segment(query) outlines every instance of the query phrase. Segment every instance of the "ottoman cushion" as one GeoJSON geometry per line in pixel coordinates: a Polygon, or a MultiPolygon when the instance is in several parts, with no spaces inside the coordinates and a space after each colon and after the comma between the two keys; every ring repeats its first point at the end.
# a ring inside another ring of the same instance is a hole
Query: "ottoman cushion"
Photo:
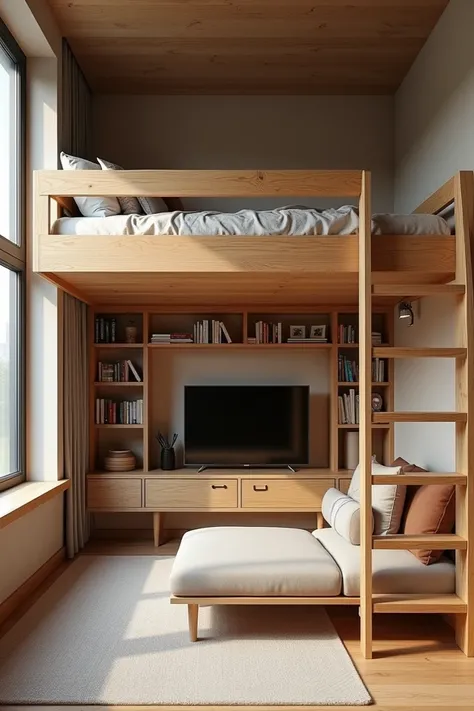
{"type": "Polygon", "coordinates": [[[337,565],[322,545],[307,531],[291,528],[265,527],[215,527],[192,530],[184,535],[174,562],[170,578],[171,594],[178,596],[336,596],[341,592],[341,574],[337,565]]]}

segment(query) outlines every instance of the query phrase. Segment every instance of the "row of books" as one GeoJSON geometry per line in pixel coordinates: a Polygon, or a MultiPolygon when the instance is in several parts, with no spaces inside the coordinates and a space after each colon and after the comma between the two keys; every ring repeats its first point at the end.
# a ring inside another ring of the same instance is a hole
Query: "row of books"
{"type": "Polygon", "coordinates": [[[116,343],[117,327],[116,318],[112,317],[109,318],[105,317],[95,317],[95,329],[94,333],[95,343],[116,343]]]}
{"type": "Polygon", "coordinates": [[[143,400],[125,401],[117,402],[110,399],[96,398],[96,424],[143,424],[143,400]]]}
{"type": "Polygon", "coordinates": [[[338,381],[343,382],[358,382],[359,376],[359,367],[357,361],[353,360],[343,354],[339,354],[338,359],[338,381]]]}
{"type": "Polygon", "coordinates": [[[265,344],[271,343],[273,344],[282,343],[282,322],[274,323],[270,323],[262,321],[255,322],[255,337],[248,338],[248,343],[265,344]]]}
{"type": "MultiPolygon", "coordinates": [[[[338,355],[338,382],[359,382],[359,367],[358,362],[342,354],[338,355]]],[[[372,358],[372,382],[385,382],[386,373],[385,370],[385,360],[378,358],[372,358]]]]}
{"type": "Polygon", "coordinates": [[[207,344],[211,343],[218,344],[227,342],[232,343],[230,335],[224,323],[221,321],[213,319],[214,320],[204,320],[196,322],[193,327],[193,332],[153,333],[150,340],[151,344],[190,343],[194,343],[207,344]]]}
{"type": "Polygon", "coordinates": [[[132,362],[131,360],[120,360],[122,361],[110,362],[105,362],[99,361],[98,364],[97,378],[98,382],[141,382],[142,380],[139,370],[132,362]]]}
{"type": "Polygon", "coordinates": [[[182,343],[193,343],[193,337],[191,333],[182,332],[184,333],[175,332],[173,333],[153,333],[150,339],[150,344],[159,344],[182,343]]]}
{"type": "Polygon", "coordinates": [[[348,424],[359,425],[359,396],[354,389],[350,389],[348,392],[338,396],[338,418],[339,424],[348,424]]]}
{"type": "Polygon", "coordinates": [[[346,343],[357,343],[358,336],[357,331],[355,327],[351,325],[344,325],[339,325],[338,342],[343,344],[346,343]]]}
{"type": "MultiPolygon", "coordinates": [[[[354,326],[350,325],[344,325],[340,324],[338,331],[338,342],[342,344],[349,344],[358,342],[358,334],[357,330],[354,326]]],[[[372,331],[371,338],[373,346],[378,346],[382,344],[382,333],[377,331],[372,331]]]]}

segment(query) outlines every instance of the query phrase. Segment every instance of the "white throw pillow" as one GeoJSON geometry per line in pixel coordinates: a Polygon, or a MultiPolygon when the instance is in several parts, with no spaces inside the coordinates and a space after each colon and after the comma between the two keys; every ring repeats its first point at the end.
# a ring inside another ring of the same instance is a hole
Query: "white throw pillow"
{"type": "MultiPolygon", "coordinates": [[[[406,494],[406,486],[402,484],[398,485],[372,485],[372,508],[374,519],[374,535],[394,534],[398,533],[400,526],[406,494]]],[[[360,501],[360,466],[359,464],[354,472],[348,492],[348,495],[356,501],[360,501]]],[[[401,467],[387,467],[372,461],[372,475],[398,475],[403,476],[401,467]]]]}
{"type": "Polygon", "coordinates": [[[138,200],[145,214],[155,214],[165,212],[169,212],[169,209],[165,202],[162,198],[158,197],[138,197],[138,200]]]}
{"type": "Polygon", "coordinates": [[[352,498],[335,488],[330,488],[325,494],[322,501],[322,513],[324,518],[337,533],[353,545],[360,545],[360,504],[352,498]]]}
{"type": "MultiPolygon", "coordinates": [[[[118,197],[118,201],[120,205],[121,210],[123,214],[143,214],[143,211],[139,202],[136,197],[118,197]]],[[[102,170],[124,170],[121,166],[102,159],[101,158],[97,158],[98,161],[102,170]]]]}
{"type": "MultiPolygon", "coordinates": [[[[121,211],[117,198],[113,197],[73,197],[81,214],[86,217],[105,217],[119,215],[121,211]]],[[[61,152],[60,157],[62,168],[65,170],[100,170],[100,166],[90,161],[61,152]]]]}

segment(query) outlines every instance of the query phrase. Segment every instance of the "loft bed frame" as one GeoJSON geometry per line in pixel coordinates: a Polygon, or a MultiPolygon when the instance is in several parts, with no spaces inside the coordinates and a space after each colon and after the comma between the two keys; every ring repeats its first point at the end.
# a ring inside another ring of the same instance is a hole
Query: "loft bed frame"
{"type": "MultiPolygon", "coordinates": [[[[106,307],[126,305],[235,304],[306,306],[318,304],[359,305],[359,354],[361,505],[361,596],[329,604],[360,604],[362,655],[372,658],[372,621],[374,612],[450,613],[458,645],[467,656],[474,656],[474,418],[474,333],[472,327],[474,314],[471,251],[474,219],[474,184],[472,172],[458,173],[423,203],[415,212],[435,214],[454,202],[456,226],[455,235],[371,237],[371,174],[361,171],[91,171],[70,172],[48,171],[36,173],[33,270],[69,293],[89,303],[106,307]],[[64,207],[71,207],[74,195],[84,196],[243,197],[292,196],[347,197],[358,198],[360,223],[358,235],[322,237],[75,236],[51,235],[51,225],[64,207]],[[457,486],[455,535],[373,536],[371,526],[371,486],[387,482],[387,478],[371,476],[372,426],[380,422],[454,422],[456,430],[456,473],[427,473],[406,483],[444,483],[451,480],[457,486]],[[453,357],[456,363],[456,412],[371,412],[371,361],[375,353],[384,358],[453,357]],[[372,348],[372,308],[379,304],[392,304],[405,298],[456,294],[457,348],[372,348]],[[452,595],[374,595],[372,588],[372,549],[437,548],[456,551],[456,592],[452,595]]],[[[189,605],[256,603],[249,599],[210,598],[205,600],[176,598],[171,601],[189,605]]],[[[300,604],[328,604],[327,599],[310,598],[300,604]]],[[[260,599],[259,604],[273,604],[275,599],[260,599]]]]}
{"type": "MultiPolygon", "coordinates": [[[[72,236],[51,234],[51,221],[58,217],[63,206],[74,210],[73,196],[102,196],[257,197],[292,197],[357,198],[361,213],[370,209],[370,197],[361,193],[362,182],[370,176],[360,171],[41,171],[36,173],[36,197],[33,269],[75,296],[91,304],[171,304],[208,303],[243,304],[252,294],[252,304],[283,303],[287,305],[358,303],[358,236],[259,237],[253,236],[72,236]]],[[[392,235],[372,239],[372,283],[383,287],[389,284],[444,284],[453,280],[455,273],[455,237],[443,235],[392,235]]],[[[385,294],[379,293],[376,300],[383,303],[385,294]]]]}

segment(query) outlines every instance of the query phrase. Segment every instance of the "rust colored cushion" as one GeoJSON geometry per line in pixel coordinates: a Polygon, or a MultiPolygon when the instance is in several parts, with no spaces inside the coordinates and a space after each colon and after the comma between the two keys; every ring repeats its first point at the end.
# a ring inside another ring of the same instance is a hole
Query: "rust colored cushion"
{"type": "MultiPolygon", "coordinates": [[[[409,535],[424,534],[447,534],[453,531],[455,523],[455,486],[451,485],[425,485],[418,487],[411,500],[406,511],[405,525],[402,532],[409,535]]],[[[425,566],[435,562],[443,555],[443,550],[415,550],[411,551],[425,566]]]]}
{"type": "MultiPolygon", "coordinates": [[[[407,488],[404,509],[401,520],[400,531],[404,531],[407,515],[414,497],[420,486],[414,485],[409,485],[407,488]]],[[[401,457],[398,457],[392,464],[391,466],[398,466],[402,468],[402,474],[417,472],[426,472],[427,470],[410,463],[405,460],[401,457]]]]}

